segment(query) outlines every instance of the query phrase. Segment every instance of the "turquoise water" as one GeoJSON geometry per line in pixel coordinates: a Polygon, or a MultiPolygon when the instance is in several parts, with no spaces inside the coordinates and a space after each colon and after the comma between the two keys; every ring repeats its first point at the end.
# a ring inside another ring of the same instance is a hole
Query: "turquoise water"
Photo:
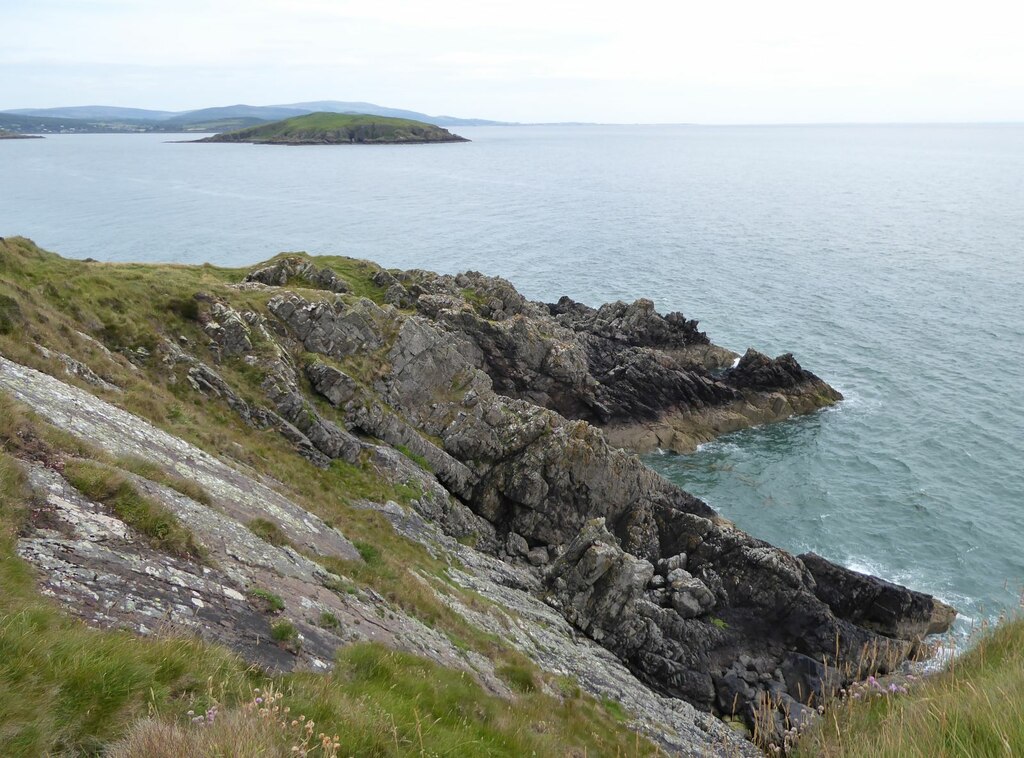
{"type": "Polygon", "coordinates": [[[961,629],[1020,605],[1024,561],[1024,125],[895,127],[492,127],[461,130],[475,141],[467,145],[288,148],[167,144],[163,135],[89,135],[0,143],[0,235],[23,234],[64,255],[111,260],[251,263],[286,249],[351,254],[393,266],[455,271],[472,268],[508,277],[529,296],[550,301],[565,293],[591,303],[648,296],[663,310],[679,310],[699,320],[715,342],[740,351],[750,345],[773,354],[788,350],[843,391],[847,401],[820,414],[728,436],[690,456],[652,455],[647,462],[752,533],[795,551],[809,550],[936,594],[962,609],[961,629]]]}

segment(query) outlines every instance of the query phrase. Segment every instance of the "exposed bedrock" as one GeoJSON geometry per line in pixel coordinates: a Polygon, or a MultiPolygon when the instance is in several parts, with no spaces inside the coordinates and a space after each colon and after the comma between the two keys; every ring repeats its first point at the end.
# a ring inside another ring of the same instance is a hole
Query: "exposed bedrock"
{"type": "MultiPolygon", "coordinates": [[[[312,389],[341,411],[349,428],[423,455],[450,496],[486,524],[477,546],[540,575],[544,598],[573,625],[615,654],[652,688],[718,714],[739,714],[751,724],[767,702],[779,717],[771,723],[781,730],[813,713],[806,708],[853,678],[886,671],[910,655],[921,635],[947,628],[953,613],[928,595],[854,579],[850,573],[821,559],[806,562],[738,530],[701,501],[676,488],[615,445],[587,419],[655,417],[669,407],[694,413],[757,403],[787,403],[785,413],[834,401],[839,395],[788,355],[774,360],[752,351],[719,376],[644,344],[658,339],[675,347],[707,343],[691,321],[661,319],[646,303],[595,310],[563,303],[550,308],[527,302],[505,282],[472,274],[447,278],[415,272],[387,278],[389,296],[406,309],[330,297],[315,302],[285,291],[269,301],[284,352],[321,354],[305,366],[312,389]]],[[[452,523],[437,509],[429,516],[456,537],[476,532],[479,524],[454,507],[452,523]]]]}
{"type": "MultiPolygon", "coordinates": [[[[465,543],[456,550],[461,566],[485,565],[468,584],[490,577],[487,594],[512,593],[531,618],[554,614],[559,624],[537,625],[536,636],[571,627],[588,645],[617,661],[595,680],[619,681],[629,669],[631,703],[650,691],[686,701],[706,713],[735,716],[781,743],[783,730],[813,720],[817,703],[852,679],[888,670],[913,653],[921,636],[948,628],[955,612],[926,595],[848,571],[816,556],[795,557],[737,529],[703,502],[661,478],[629,451],[656,446],[684,450],[724,432],[811,411],[839,400],[840,394],[787,355],[773,359],[751,350],[741,357],[714,345],[682,314],[659,315],[649,300],[590,308],[564,298],[552,306],[528,301],[506,281],[470,272],[457,276],[379,270],[373,280],[384,304],[355,296],[339,275],[303,258],[283,258],[250,274],[239,299],[197,294],[199,334],[187,339],[164,335],[152,373],[224,404],[255,428],[276,430],[315,466],[339,460],[372,464],[401,482],[412,476],[421,491],[408,514],[395,504],[380,504],[396,525],[426,523],[465,543]],[[242,374],[256,378],[244,389],[224,379],[242,374]]],[[[122,412],[21,367],[0,360],[0,385],[52,421],[118,455],[140,455],[199,479],[213,498],[209,508],[157,489],[152,492],[199,534],[229,533],[234,541],[203,544],[225,569],[223,575],[164,561],[168,577],[180,570],[189,594],[155,575],[133,593],[129,608],[106,596],[100,611],[140,626],[149,593],[182,611],[223,595],[235,601],[206,614],[215,627],[228,614],[223,640],[237,647],[252,609],[233,595],[263,585],[286,598],[297,617],[307,619],[327,608],[361,634],[374,598],[338,596],[337,580],[285,550],[271,551],[281,566],[265,566],[246,551],[250,536],[237,526],[262,513],[278,522],[297,546],[358,559],[346,538],[266,486],[122,412]]],[[[90,541],[93,506],[40,479],[70,523],[21,543],[22,553],[54,567],[52,591],[70,602],[103,589],[74,579],[75,566],[120,577],[157,558],[106,524],[123,557],[109,556],[90,541]]],[[[434,658],[449,664],[450,648],[401,614],[380,633],[398,646],[434,647],[434,658]]],[[[308,649],[323,661],[341,640],[322,635],[308,649]]],[[[486,666],[472,666],[479,678],[494,679],[486,666]]],[[[575,638],[559,659],[572,660],[575,638]]]]}

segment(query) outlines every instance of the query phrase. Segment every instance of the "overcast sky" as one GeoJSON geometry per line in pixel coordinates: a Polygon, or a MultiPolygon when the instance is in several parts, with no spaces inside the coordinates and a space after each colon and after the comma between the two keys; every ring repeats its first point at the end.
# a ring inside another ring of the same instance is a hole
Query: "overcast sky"
{"type": "Polygon", "coordinates": [[[606,3],[599,0],[387,0],[159,0],[0,0],[0,109],[95,104],[179,110],[237,103],[270,104],[319,99],[361,100],[428,113],[522,121],[758,123],[1024,120],[1024,10],[1013,0],[864,0],[842,3],[831,0],[720,0],[606,3]]]}

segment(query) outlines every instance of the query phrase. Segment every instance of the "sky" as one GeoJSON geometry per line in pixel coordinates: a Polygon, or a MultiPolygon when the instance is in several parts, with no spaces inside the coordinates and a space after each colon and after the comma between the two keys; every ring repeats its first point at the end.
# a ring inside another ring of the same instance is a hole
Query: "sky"
{"type": "Polygon", "coordinates": [[[604,2],[600,0],[387,0],[170,0],[0,0],[0,109],[99,104],[177,110],[241,103],[260,105],[328,99],[369,102],[431,114],[528,122],[581,121],[616,123],[775,123],[1024,121],[1024,4],[1010,0],[930,1],[729,0],[604,2]]]}

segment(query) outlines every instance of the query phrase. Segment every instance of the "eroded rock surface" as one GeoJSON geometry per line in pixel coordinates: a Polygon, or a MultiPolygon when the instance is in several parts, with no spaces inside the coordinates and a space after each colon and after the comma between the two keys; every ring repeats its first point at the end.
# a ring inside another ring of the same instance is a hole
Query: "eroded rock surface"
{"type": "MultiPolygon", "coordinates": [[[[932,598],[848,572],[815,556],[794,557],[735,528],[702,502],[657,475],[621,446],[685,448],[724,431],[804,413],[838,400],[838,393],[787,355],[772,359],[750,350],[737,362],[680,314],[659,315],[649,300],[590,308],[565,298],[551,306],[527,301],[506,281],[473,273],[445,277],[423,271],[375,273],[383,304],[351,295],[340,276],[305,259],[283,258],[250,274],[241,289],[264,296],[265,309],[248,310],[201,292],[197,299],[204,353],[184,340],[164,339],[155,358],[160,375],[231,409],[250,426],[281,433],[313,466],[359,460],[419,489],[410,512],[394,504],[364,504],[384,512],[399,531],[452,561],[451,577],[511,610],[504,621],[445,599],[472,623],[507,638],[546,668],[573,674],[593,694],[615,698],[637,718],[638,725],[677,754],[742,753],[749,748],[709,714],[736,717],[768,734],[811,720],[820,699],[854,677],[883,672],[909,655],[921,635],[948,627],[953,611],[932,598]],[[230,366],[260,377],[255,394],[232,386],[230,366]]],[[[325,666],[333,649],[350,638],[319,629],[309,620],[326,608],[341,619],[347,635],[373,636],[472,672],[495,692],[504,688],[485,662],[457,652],[447,640],[400,613],[383,612],[383,599],[337,592],[343,582],[295,550],[263,544],[244,527],[255,516],[270,518],[302,551],[360,560],[346,538],[250,472],[231,466],[74,387],[0,358],[0,386],[53,423],[117,455],[141,456],[202,485],[213,497],[209,508],[144,479],[136,483],[191,527],[217,567],[184,564],[149,552],[118,522],[68,489],[57,471],[33,470],[32,485],[45,494],[54,517],[19,543],[20,552],[48,572],[47,590],[98,623],[148,629],[156,612],[244,651],[266,665],[325,666]],[[253,585],[280,594],[300,627],[304,652],[270,650],[259,640],[268,622],[246,598],[253,585]],[[126,582],[130,590],[118,599],[101,575],[126,582]]]]}

